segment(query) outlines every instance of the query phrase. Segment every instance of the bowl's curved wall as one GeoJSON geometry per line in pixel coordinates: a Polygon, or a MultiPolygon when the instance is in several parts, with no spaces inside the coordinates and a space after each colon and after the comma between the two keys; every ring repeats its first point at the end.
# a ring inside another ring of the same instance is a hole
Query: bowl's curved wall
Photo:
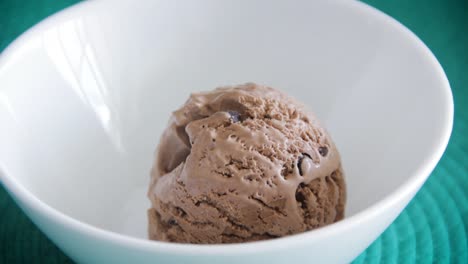
{"type": "MultiPolygon", "coordinates": [[[[284,90],[307,104],[328,127],[342,155],[349,189],[347,221],[299,237],[306,239],[294,248],[295,255],[316,254],[338,260],[349,260],[366,247],[397,215],[422,184],[440,157],[450,134],[453,111],[452,100],[447,80],[435,58],[418,39],[391,19],[362,4],[337,1],[299,1],[294,4],[277,1],[227,1],[205,0],[196,2],[162,1],[143,1],[136,5],[132,1],[83,3],[49,19],[19,39],[1,55],[0,70],[0,165],[4,173],[2,180],[13,196],[39,226],[70,255],[86,262],[99,258],[113,257],[125,260],[119,253],[109,257],[107,250],[117,250],[126,256],[144,259],[156,250],[170,256],[172,251],[163,251],[160,244],[129,245],[125,239],[104,243],[109,237],[84,232],[54,213],[40,208],[30,194],[68,216],[103,229],[137,237],[146,237],[145,209],[149,206],[145,196],[154,149],[171,110],[182,104],[190,92],[209,89],[222,85],[254,81],[284,90]],[[324,251],[327,247],[339,250],[340,254],[327,256],[324,251]],[[358,230],[365,235],[356,238],[358,230]]],[[[276,253],[275,260],[283,262],[281,251],[276,253]]],[[[264,255],[271,250],[267,242],[265,248],[264,255]]]]}

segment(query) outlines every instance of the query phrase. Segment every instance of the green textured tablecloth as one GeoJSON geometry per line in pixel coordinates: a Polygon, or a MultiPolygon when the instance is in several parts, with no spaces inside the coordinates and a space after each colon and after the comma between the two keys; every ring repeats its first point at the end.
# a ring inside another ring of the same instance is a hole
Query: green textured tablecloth
{"type": "MultiPolygon", "coordinates": [[[[422,189],[399,217],[369,248],[356,259],[354,263],[468,263],[468,104],[468,0],[427,0],[366,0],[366,2],[394,17],[412,30],[428,45],[443,66],[452,87],[455,103],[455,117],[454,128],[448,148],[441,161],[422,189]]],[[[7,263],[73,263],[33,225],[16,205],[0,185],[0,264],[7,263]]],[[[78,1],[72,0],[0,0],[0,51],[4,49],[12,40],[28,28],[47,16],[78,1]]]]}

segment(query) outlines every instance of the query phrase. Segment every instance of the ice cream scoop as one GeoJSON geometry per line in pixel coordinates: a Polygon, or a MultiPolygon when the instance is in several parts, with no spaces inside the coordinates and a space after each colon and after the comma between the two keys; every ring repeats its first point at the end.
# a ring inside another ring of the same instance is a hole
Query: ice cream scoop
{"type": "Polygon", "coordinates": [[[346,198],[346,190],[339,153],[329,134],[313,115],[299,102],[279,91],[269,87],[248,83],[243,85],[218,88],[212,91],[192,94],[186,103],[173,113],[168,125],[161,138],[157,150],[148,193],[152,206],[148,212],[150,239],[186,243],[231,243],[275,238],[302,232],[333,223],[343,218],[346,198]]]}

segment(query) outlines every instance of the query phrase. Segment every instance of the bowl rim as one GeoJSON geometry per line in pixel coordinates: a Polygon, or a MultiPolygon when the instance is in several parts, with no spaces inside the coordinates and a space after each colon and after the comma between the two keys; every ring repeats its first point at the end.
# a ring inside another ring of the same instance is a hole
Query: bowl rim
{"type": "MultiPolygon", "coordinates": [[[[420,164],[404,183],[399,186],[384,198],[353,215],[335,223],[313,230],[297,234],[274,239],[260,241],[229,244],[186,244],[147,240],[130,236],[99,228],[87,223],[82,222],[50,206],[36,197],[9,173],[0,160],[0,182],[10,194],[15,201],[20,201],[28,207],[33,209],[50,220],[60,223],[64,228],[71,229],[84,235],[95,238],[148,251],[163,251],[167,253],[181,253],[195,255],[221,255],[241,253],[252,253],[277,250],[287,245],[292,246],[303,243],[303,241],[319,240],[334,234],[340,233],[381,214],[393,206],[402,202],[404,198],[418,190],[426,180],[441,158],[448,144],[453,126],[454,106],[452,93],[449,82],[442,67],[434,55],[426,45],[411,31],[395,19],[375,8],[365,3],[357,1],[344,1],[335,0],[339,4],[381,21],[397,30],[407,41],[413,42],[422,52],[422,56],[428,57],[442,84],[441,89],[443,93],[441,100],[444,104],[445,108],[444,118],[441,124],[443,131],[442,135],[437,141],[432,152],[426,161],[420,164]]],[[[9,58],[15,55],[16,48],[22,45],[49,26],[59,23],[98,3],[93,1],[84,1],[71,6],[48,17],[29,29],[18,37],[0,53],[0,71],[8,65],[9,58]]]]}

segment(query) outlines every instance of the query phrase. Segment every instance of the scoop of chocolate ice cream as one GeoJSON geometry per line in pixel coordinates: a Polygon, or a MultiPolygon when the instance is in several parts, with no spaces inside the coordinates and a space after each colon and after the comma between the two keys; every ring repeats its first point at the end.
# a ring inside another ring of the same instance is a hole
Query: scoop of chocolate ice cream
{"type": "Polygon", "coordinates": [[[213,91],[193,94],[181,108],[174,112],[167,128],[163,134],[157,151],[148,194],[153,207],[148,211],[150,239],[186,243],[229,243],[260,240],[293,234],[330,224],[343,218],[346,196],[346,189],[339,154],[329,135],[312,114],[305,110],[302,104],[274,89],[250,83],[238,86],[218,88],[213,91]]]}

